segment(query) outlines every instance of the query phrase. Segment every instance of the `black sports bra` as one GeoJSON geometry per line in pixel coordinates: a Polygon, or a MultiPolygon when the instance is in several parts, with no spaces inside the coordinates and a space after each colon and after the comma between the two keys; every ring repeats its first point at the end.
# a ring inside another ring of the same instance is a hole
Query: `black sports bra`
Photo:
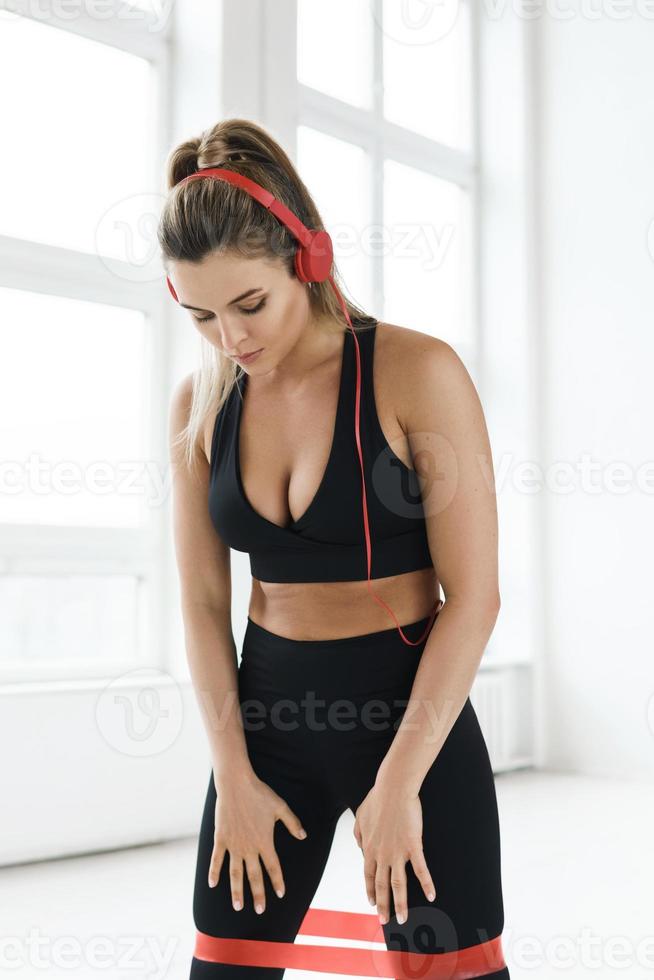
{"type": "MultiPolygon", "coordinates": [[[[330,455],[317,492],[301,517],[283,528],[258,514],[245,496],[240,472],[239,437],[242,402],[247,386],[247,372],[239,377],[216,417],[211,445],[208,502],[210,516],[219,535],[233,549],[249,553],[252,577],[265,582],[315,582],[368,580],[364,527],[360,462],[355,439],[356,354],[354,338],[349,327],[345,331],[338,401],[330,455]]],[[[422,499],[417,474],[395,455],[383,434],[376,410],[373,382],[373,359],[377,322],[370,327],[355,327],[361,355],[360,434],[372,550],[371,578],[380,578],[433,566],[428,544],[422,499]]]]}

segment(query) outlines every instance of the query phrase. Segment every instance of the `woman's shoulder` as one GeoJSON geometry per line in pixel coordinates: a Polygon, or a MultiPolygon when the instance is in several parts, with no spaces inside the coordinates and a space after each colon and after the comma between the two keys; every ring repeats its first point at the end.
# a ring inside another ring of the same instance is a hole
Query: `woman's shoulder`
{"type": "MultiPolygon", "coordinates": [[[[172,447],[173,443],[177,444],[181,441],[190,422],[193,408],[193,399],[201,383],[200,372],[198,368],[179,379],[173,389],[170,400],[169,415],[169,439],[172,447]]],[[[194,447],[196,452],[201,451],[208,462],[210,457],[210,450],[214,424],[212,415],[208,412],[196,433],[194,447]]]]}
{"type": "Polygon", "coordinates": [[[439,396],[451,395],[467,372],[459,356],[449,343],[437,337],[413,328],[392,323],[378,321],[376,330],[375,351],[375,370],[380,390],[390,392],[398,420],[408,419],[417,402],[438,402],[439,396]]]}
{"type": "Polygon", "coordinates": [[[416,329],[387,322],[378,321],[376,329],[375,360],[380,362],[380,369],[392,370],[398,379],[416,380],[416,376],[421,374],[426,362],[429,369],[438,368],[447,371],[460,360],[453,348],[445,340],[416,329]]]}
{"type": "Polygon", "coordinates": [[[169,401],[169,432],[172,438],[178,437],[187,425],[190,417],[196,375],[192,372],[179,379],[174,386],[169,401]]]}

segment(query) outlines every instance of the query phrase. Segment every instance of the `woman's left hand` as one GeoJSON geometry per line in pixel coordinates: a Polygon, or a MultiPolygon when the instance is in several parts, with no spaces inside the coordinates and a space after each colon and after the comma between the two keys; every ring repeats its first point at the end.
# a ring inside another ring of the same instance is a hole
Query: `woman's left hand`
{"type": "Polygon", "coordinates": [[[368,898],[371,904],[376,904],[381,923],[386,924],[390,916],[390,891],[391,887],[397,922],[404,923],[408,915],[407,896],[406,864],[409,860],[427,898],[431,902],[435,897],[435,888],[424,855],[422,843],[422,805],[417,793],[403,792],[396,787],[383,786],[376,783],[356,810],[353,834],[364,855],[364,874],[368,898]]]}

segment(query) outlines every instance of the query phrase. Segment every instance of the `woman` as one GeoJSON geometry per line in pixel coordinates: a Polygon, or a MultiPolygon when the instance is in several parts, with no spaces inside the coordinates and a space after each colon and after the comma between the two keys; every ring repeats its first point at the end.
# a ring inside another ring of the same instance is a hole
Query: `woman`
{"type": "Polygon", "coordinates": [[[297,243],[284,225],[242,189],[220,180],[186,178],[208,167],[226,168],[256,181],[311,229],[323,228],[316,206],[286,153],[265,130],[249,120],[229,119],[177,147],[168,158],[169,195],[160,220],[159,240],[173,295],[188,311],[202,339],[203,366],[176,387],[170,413],[175,538],[189,667],[208,735],[213,764],[200,831],[193,908],[198,933],[191,978],[280,978],[286,961],[275,956],[261,966],[261,942],[293,943],[325,869],[337,821],[351,808],[368,900],[376,907],[387,948],[430,955],[434,966],[455,963],[448,977],[509,978],[500,948],[503,914],[498,817],[492,769],[469,692],[498,613],[497,521],[490,447],[481,407],[470,377],[450,345],[417,331],[378,321],[347,301],[350,329],[330,282],[302,282],[294,261],[297,243]],[[230,547],[249,553],[253,587],[239,665],[231,628],[230,547]],[[357,359],[360,366],[359,424],[372,550],[371,576],[377,601],[371,598],[364,534],[361,471],[355,435],[357,359]],[[446,601],[434,622],[431,614],[442,584],[446,601]]]}

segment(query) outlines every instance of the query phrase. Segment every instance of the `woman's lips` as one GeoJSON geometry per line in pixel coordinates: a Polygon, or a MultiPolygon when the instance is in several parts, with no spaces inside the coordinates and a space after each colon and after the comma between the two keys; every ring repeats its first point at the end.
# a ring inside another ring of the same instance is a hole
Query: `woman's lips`
{"type": "Polygon", "coordinates": [[[247,355],[240,357],[235,358],[239,363],[244,364],[250,363],[262,352],[263,348],[261,348],[247,355]]]}

